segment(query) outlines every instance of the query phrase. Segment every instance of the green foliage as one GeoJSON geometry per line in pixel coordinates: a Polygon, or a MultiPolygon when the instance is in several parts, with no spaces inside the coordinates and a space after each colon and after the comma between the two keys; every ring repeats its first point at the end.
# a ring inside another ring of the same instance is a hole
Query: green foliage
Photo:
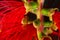
{"type": "Polygon", "coordinates": [[[30,5],[32,9],[36,9],[38,6],[36,2],[30,2],[30,5]]]}
{"type": "Polygon", "coordinates": [[[49,12],[49,9],[42,9],[42,11],[41,11],[43,15],[47,16],[49,12]]]}
{"type": "Polygon", "coordinates": [[[38,19],[34,21],[35,25],[39,27],[40,25],[40,20],[38,19]]]}
{"type": "Polygon", "coordinates": [[[44,27],[50,27],[50,26],[52,22],[44,22],[44,27]]]}
{"type": "Polygon", "coordinates": [[[42,34],[43,33],[39,32],[39,37],[42,38],[42,34]]]}

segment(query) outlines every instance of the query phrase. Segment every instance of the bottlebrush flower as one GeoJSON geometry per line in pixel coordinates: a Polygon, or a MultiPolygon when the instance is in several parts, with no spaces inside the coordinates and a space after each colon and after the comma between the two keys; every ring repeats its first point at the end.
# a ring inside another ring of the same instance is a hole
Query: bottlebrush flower
{"type": "MultiPolygon", "coordinates": [[[[10,7],[9,8],[12,8],[10,9],[11,11],[4,14],[3,14],[4,16],[1,21],[2,23],[1,24],[2,25],[2,29],[1,30],[3,31],[0,33],[0,40],[39,40],[37,39],[37,35],[36,35],[36,29],[33,27],[33,25],[31,24],[30,25],[27,25],[23,27],[21,23],[22,18],[24,17],[24,15],[26,13],[26,10],[24,6],[24,3],[23,2],[17,2],[16,1],[15,2],[13,1],[13,2],[10,1],[10,2],[7,2],[5,1],[5,2],[1,2],[2,6],[4,4],[4,6],[10,7]],[[5,5],[5,4],[8,4],[8,5],[5,5]],[[16,5],[16,6],[13,5],[16,5]],[[16,6],[17,6],[17,7],[16,6]]],[[[8,11],[8,10],[7,10],[8,11]]]]}

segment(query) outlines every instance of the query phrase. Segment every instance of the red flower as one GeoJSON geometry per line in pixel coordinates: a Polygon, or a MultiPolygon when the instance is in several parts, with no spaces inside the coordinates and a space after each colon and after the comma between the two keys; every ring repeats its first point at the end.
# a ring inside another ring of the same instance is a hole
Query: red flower
{"type": "MultiPolygon", "coordinates": [[[[21,24],[21,21],[24,16],[24,15],[26,11],[25,6],[24,8],[24,3],[22,2],[11,1],[9,2],[7,1],[3,2],[4,1],[0,2],[1,5],[0,6],[1,10],[0,8],[0,20],[1,18],[0,23],[0,30],[1,28],[0,36],[0,40],[34,40],[32,39],[37,40],[38,40],[37,36],[36,32],[37,33],[35,28],[34,28],[32,24],[31,24],[24,26],[21,24]],[[2,19],[1,17],[2,15],[2,19]]],[[[56,24],[60,31],[60,23],[59,25],[60,19],[59,20],[60,16],[60,12],[56,12],[53,16],[54,22],[58,23],[56,24]]]]}
{"type": "Polygon", "coordinates": [[[53,20],[56,24],[59,30],[60,30],[60,12],[55,12],[53,16],[53,20]]]}
{"type": "Polygon", "coordinates": [[[31,39],[37,40],[36,30],[33,26],[32,24],[28,25],[27,25],[23,27],[21,23],[22,18],[23,18],[26,11],[26,10],[23,3],[21,2],[12,2],[14,1],[10,2],[12,1],[8,2],[4,1],[6,2],[0,2],[2,6],[3,5],[4,8],[5,6],[5,10],[4,12],[2,8],[2,11],[0,11],[3,15],[3,17],[1,21],[2,29],[1,28],[2,32],[0,34],[0,40],[33,40],[31,39]],[[11,11],[8,11],[9,10],[11,11]]]}
{"type": "Polygon", "coordinates": [[[58,28],[57,32],[53,32],[53,34],[59,36],[60,38],[60,12],[55,12],[53,16],[53,20],[56,24],[56,25],[58,28]]]}

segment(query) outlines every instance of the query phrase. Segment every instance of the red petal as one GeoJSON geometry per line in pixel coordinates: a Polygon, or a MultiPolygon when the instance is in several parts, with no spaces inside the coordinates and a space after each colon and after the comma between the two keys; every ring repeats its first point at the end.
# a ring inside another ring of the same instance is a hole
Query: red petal
{"type": "Polygon", "coordinates": [[[56,24],[59,30],[60,30],[60,12],[55,12],[53,16],[53,20],[56,24]]]}
{"type": "MultiPolygon", "coordinates": [[[[31,25],[27,25],[25,26],[26,28],[24,28],[22,27],[21,21],[24,16],[24,15],[26,11],[25,11],[26,10],[25,7],[23,6],[23,3],[21,3],[19,4],[18,2],[9,2],[7,3],[5,2],[4,6],[8,5],[8,7],[10,7],[11,8],[12,7],[12,9],[10,9],[11,11],[4,14],[3,14],[4,16],[1,21],[3,22],[1,24],[2,25],[2,32],[0,33],[0,40],[32,40],[33,37],[35,40],[37,40],[36,30],[31,23],[31,25]],[[15,4],[16,6],[14,6],[15,4]],[[9,5],[9,4],[11,4],[9,5]],[[16,6],[18,6],[16,7],[16,6]],[[16,4],[15,3],[16,3],[16,4]],[[20,5],[20,6],[19,6],[20,5]]],[[[3,4],[4,2],[1,2],[3,4]]]]}

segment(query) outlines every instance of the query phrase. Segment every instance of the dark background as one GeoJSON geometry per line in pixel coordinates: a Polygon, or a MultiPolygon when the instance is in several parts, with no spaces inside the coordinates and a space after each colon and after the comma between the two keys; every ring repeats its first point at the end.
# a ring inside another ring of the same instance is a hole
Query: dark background
{"type": "Polygon", "coordinates": [[[43,7],[44,8],[59,8],[60,10],[60,0],[45,0],[43,7]]]}

